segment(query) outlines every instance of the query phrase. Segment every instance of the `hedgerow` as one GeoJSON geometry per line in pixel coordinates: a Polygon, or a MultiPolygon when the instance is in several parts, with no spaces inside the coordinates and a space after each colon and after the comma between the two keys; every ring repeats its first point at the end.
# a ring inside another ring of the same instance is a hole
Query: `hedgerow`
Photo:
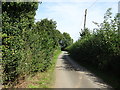
{"type": "Polygon", "coordinates": [[[60,41],[64,38],[63,34],[56,29],[56,22],[52,20],[44,19],[40,21],[36,22],[34,22],[34,19],[35,13],[38,7],[38,2],[2,2],[2,54],[3,52],[2,57],[3,77],[3,84],[5,85],[9,85],[7,84],[13,85],[13,82],[17,83],[19,77],[24,77],[27,75],[37,72],[41,72],[46,70],[48,66],[49,66],[53,63],[51,61],[54,54],[54,52],[56,49],[60,49],[60,41]]]}
{"type": "Polygon", "coordinates": [[[93,22],[99,27],[93,30],[94,32],[90,34],[89,30],[87,29],[86,28],[82,34],[81,32],[81,38],[72,45],[71,46],[67,48],[71,56],[75,58],[79,63],[84,63],[92,65],[98,68],[99,70],[111,72],[115,72],[117,75],[118,73],[120,74],[118,71],[120,68],[120,59],[119,61],[120,55],[120,39],[119,34],[120,36],[119,29],[119,14],[117,15],[112,19],[111,14],[113,14],[109,11],[112,9],[108,9],[104,17],[104,19],[103,23],[100,24],[93,22]]]}

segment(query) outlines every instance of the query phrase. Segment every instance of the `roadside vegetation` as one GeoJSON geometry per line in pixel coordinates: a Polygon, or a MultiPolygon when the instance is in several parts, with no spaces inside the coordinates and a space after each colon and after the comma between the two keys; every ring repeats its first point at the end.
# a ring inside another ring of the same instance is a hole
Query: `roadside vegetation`
{"type": "Polygon", "coordinates": [[[56,50],[54,53],[54,55],[52,59],[52,65],[48,67],[46,71],[42,72],[38,72],[28,76],[29,77],[25,77],[27,78],[23,81],[21,79],[21,83],[20,83],[14,87],[17,88],[53,88],[55,79],[54,76],[55,78],[55,71],[54,73],[55,67],[55,65],[58,57],[61,52],[61,50],[56,50]]]}
{"type": "MultiPolygon", "coordinates": [[[[2,2],[2,64],[3,72],[2,79],[4,87],[13,87],[17,85],[22,81],[20,80],[25,80],[29,75],[33,75],[36,73],[43,74],[41,73],[46,73],[48,69],[48,73],[49,75],[49,71],[48,68],[53,65],[54,65],[53,58],[55,54],[56,57],[57,53],[53,53],[56,51],[60,51],[63,46],[67,47],[68,46],[64,43],[67,43],[68,40],[67,39],[60,31],[56,29],[57,25],[56,21],[54,21],[51,19],[43,19],[37,22],[35,22],[34,16],[35,16],[37,8],[38,8],[38,2],[2,2]]],[[[40,84],[41,83],[43,82],[39,80],[40,84]]],[[[28,86],[31,87],[33,86],[28,86]]]]}
{"type": "Polygon", "coordinates": [[[119,69],[120,71],[120,24],[119,19],[120,15],[119,14],[112,18],[111,8],[109,8],[106,12],[105,14],[103,23],[97,24],[99,23],[94,22],[92,22],[98,26],[98,28],[95,28],[92,33],[91,33],[89,29],[87,28],[84,30],[83,31],[80,35],[81,36],[80,39],[70,46],[66,48],[70,54],[70,56],[80,64],[86,67],[95,73],[112,86],[116,88],[120,87],[120,80],[119,78],[120,74],[119,69]]]}

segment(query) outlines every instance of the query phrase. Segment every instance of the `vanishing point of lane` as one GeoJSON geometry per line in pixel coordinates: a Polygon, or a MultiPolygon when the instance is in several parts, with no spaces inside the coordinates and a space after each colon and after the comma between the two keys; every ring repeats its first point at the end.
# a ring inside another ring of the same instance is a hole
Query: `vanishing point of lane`
{"type": "Polygon", "coordinates": [[[56,65],[55,74],[55,84],[54,88],[110,88],[110,86],[109,86],[104,83],[103,82],[103,81],[96,77],[95,76],[95,75],[91,73],[84,68],[79,65],[75,62],[69,57],[67,52],[63,51],[58,58],[56,65]]]}

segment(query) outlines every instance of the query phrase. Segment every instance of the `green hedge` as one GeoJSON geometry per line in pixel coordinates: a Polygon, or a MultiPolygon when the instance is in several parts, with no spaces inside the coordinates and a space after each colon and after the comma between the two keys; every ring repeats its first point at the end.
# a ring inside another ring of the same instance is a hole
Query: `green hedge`
{"type": "Polygon", "coordinates": [[[119,24],[118,21],[119,15],[118,15],[113,19],[111,18],[111,14],[110,10],[112,9],[108,9],[104,17],[104,20],[102,24],[94,23],[99,26],[92,34],[84,34],[79,40],[69,47],[67,48],[71,56],[75,58],[79,63],[84,63],[92,65],[96,67],[100,70],[105,71],[118,73],[120,74],[118,71],[120,70],[120,36],[119,38],[120,33],[118,32],[118,28],[119,24]]]}
{"type": "Polygon", "coordinates": [[[5,85],[9,83],[12,84],[12,82],[14,82],[19,78],[17,77],[25,76],[32,73],[37,72],[45,71],[49,65],[50,66],[52,64],[51,60],[53,56],[53,52],[57,49],[60,49],[59,42],[61,40],[62,34],[57,30],[56,29],[56,22],[52,20],[44,19],[36,23],[34,21],[35,11],[36,11],[38,7],[38,3],[36,2],[3,2],[2,5],[3,10],[2,11],[2,52],[3,52],[2,56],[3,78],[3,84],[5,85]]]}

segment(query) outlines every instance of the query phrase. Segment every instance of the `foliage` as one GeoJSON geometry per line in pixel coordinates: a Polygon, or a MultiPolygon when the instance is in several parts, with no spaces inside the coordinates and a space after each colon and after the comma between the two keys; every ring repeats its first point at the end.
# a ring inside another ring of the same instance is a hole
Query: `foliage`
{"type": "Polygon", "coordinates": [[[112,9],[108,9],[104,17],[104,19],[103,23],[99,24],[94,22],[98,27],[92,34],[84,35],[76,42],[68,48],[68,50],[71,56],[75,58],[80,63],[84,63],[88,64],[88,63],[92,65],[97,67],[98,69],[103,71],[114,72],[118,74],[120,72],[118,72],[120,68],[120,59],[119,61],[120,55],[120,44],[119,29],[119,25],[118,21],[119,16],[117,15],[116,15],[113,20],[111,16],[112,13],[109,11],[112,9]]]}
{"type": "Polygon", "coordinates": [[[64,32],[63,34],[63,38],[61,42],[61,49],[64,50],[73,43],[73,40],[68,33],[64,32]]]}
{"type": "Polygon", "coordinates": [[[84,30],[81,29],[82,33],[80,33],[81,38],[82,37],[85,36],[89,36],[90,34],[90,32],[88,28],[84,28],[86,29],[84,30]]]}
{"type": "Polygon", "coordinates": [[[3,74],[3,81],[4,83],[8,83],[8,81],[14,81],[19,75],[24,73],[26,71],[27,67],[24,62],[29,60],[28,59],[27,57],[30,55],[29,47],[27,47],[28,45],[27,39],[28,37],[28,32],[29,34],[32,26],[30,25],[33,24],[34,24],[34,18],[35,12],[37,9],[38,4],[36,3],[27,3],[9,2],[2,2],[2,9],[3,7],[2,14],[2,33],[3,31],[2,42],[3,46],[2,50],[3,54],[2,53],[3,69],[4,69],[3,74]],[[25,66],[21,68],[19,66],[25,66]]]}
{"type": "Polygon", "coordinates": [[[34,22],[35,11],[36,11],[38,7],[38,3],[36,2],[3,2],[2,4],[3,8],[2,13],[2,37],[2,53],[3,51],[2,57],[3,77],[3,81],[4,85],[12,82],[17,81],[18,77],[24,77],[27,75],[32,73],[45,71],[49,65],[50,66],[52,63],[52,61],[51,61],[54,54],[53,52],[57,49],[60,49],[59,42],[63,36],[56,28],[56,22],[52,20],[44,19],[35,23],[34,22]]]}
{"type": "Polygon", "coordinates": [[[55,65],[58,57],[61,52],[60,50],[56,50],[54,53],[54,55],[52,59],[52,63],[54,63],[46,70],[48,71],[38,73],[40,72],[36,73],[38,74],[35,74],[34,78],[33,76],[28,78],[26,81],[27,83],[28,81],[28,83],[25,88],[52,88],[54,84],[55,79],[54,75],[55,71],[55,65]]]}

